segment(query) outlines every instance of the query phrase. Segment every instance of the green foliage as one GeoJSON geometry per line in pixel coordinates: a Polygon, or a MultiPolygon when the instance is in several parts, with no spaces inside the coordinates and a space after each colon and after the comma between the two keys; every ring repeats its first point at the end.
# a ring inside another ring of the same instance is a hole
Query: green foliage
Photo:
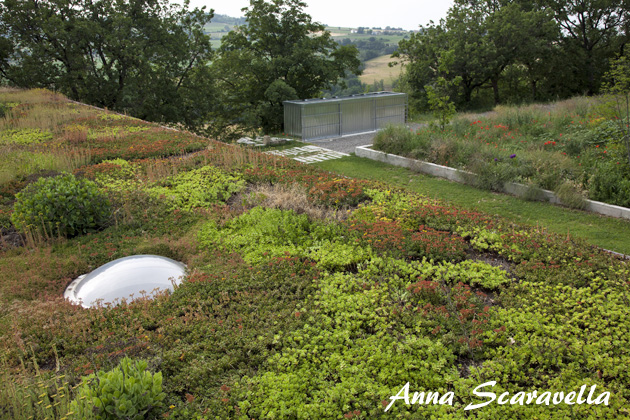
{"type": "MultiPolygon", "coordinates": [[[[454,378],[454,372],[447,367],[454,359],[453,355],[441,342],[418,336],[401,334],[399,339],[394,332],[404,332],[402,325],[396,323],[392,315],[385,278],[372,275],[370,270],[357,275],[337,274],[326,276],[320,281],[318,291],[312,298],[312,310],[300,310],[300,317],[308,318],[308,323],[285,338],[285,351],[269,358],[267,371],[246,380],[239,406],[248,417],[265,418],[283,417],[302,418],[334,418],[346,414],[346,418],[357,416],[375,417],[382,414],[383,406],[374,403],[386,400],[397,392],[407,380],[423,388],[444,391],[447,383],[454,378]]],[[[403,413],[408,407],[397,408],[393,413],[403,413]]]]}
{"type": "Polygon", "coordinates": [[[461,283],[482,288],[486,290],[497,290],[504,286],[508,285],[510,281],[506,272],[498,267],[494,267],[486,263],[472,260],[466,260],[458,263],[444,262],[434,264],[424,263],[418,266],[418,276],[422,278],[441,280],[450,285],[454,285],[461,283]]]}
{"type": "Polygon", "coordinates": [[[57,1],[39,5],[10,0],[1,4],[3,43],[1,47],[0,73],[3,79],[19,87],[53,87],[74,99],[107,108],[128,112],[143,119],[181,123],[190,128],[204,124],[205,113],[213,106],[212,83],[207,64],[212,55],[209,37],[203,31],[203,27],[214,15],[198,9],[189,10],[188,5],[172,5],[167,1],[134,0],[127,2],[57,1]],[[98,64],[93,60],[98,55],[98,64]]]}
{"type": "Polygon", "coordinates": [[[343,239],[325,239],[316,241],[303,255],[317,262],[317,266],[329,271],[356,271],[358,265],[365,261],[369,260],[373,255],[372,249],[368,246],[359,246],[345,242],[343,239]]]}
{"type": "Polygon", "coordinates": [[[64,174],[51,178],[41,178],[36,182],[28,186],[16,195],[16,201],[11,219],[16,228],[23,232],[39,232],[42,236],[53,237],[58,235],[72,237],[105,226],[110,217],[110,206],[104,194],[101,193],[94,182],[84,179],[77,179],[71,174],[64,174]]]}
{"type": "Polygon", "coordinates": [[[392,154],[399,155],[405,155],[412,154],[418,157],[425,155],[431,142],[427,138],[414,135],[413,131],[406,127],[401,125],[387,125],[384,129],[379,130],[375,136],[373,145],[375,149],[385,151],[392,154]]]}
{"type": "Polygon", "coordinates": [[[512,159],[497,161],[486,156],[477,156],[470,162],[470,167],[472,171],[477,176],[469,182],[479,188],[495,191],[503,191],[504,182],[517,181],[519,176],[518,165],[519,161],[512,159]]]}
{"type": "Polygon", "coordinates": [[[435,106],[441,102],[445,112],[447,101],[438,100],[443,94],[435,94],[435,86],[441,77],[452,80],[461,76],[461,84],[459,90],[452,90],[450,98],[461,108],[484,108],[501,103],[516,103],[564,98],[585,92],[590,96],[599,93],[603,75],[608,68],[609,60],[613,59],[627,41],[623,26],[628,14],[626,5],[611,0],[601,1],[588,1],[566,4],[558,1],[472,2],[457,0],[449,9],[446,17],[437,24],[432,22],[418,33],[400,42],[396,56],[406,63],[403,78],[404,85],[408,87],[412,106],[422,110],[429,109],[429,97],[435,106]],[[447,77],[438,70],[443,51],[452,51],[453,59],[448,66],[450,73],[447,77]],[[584,15],[586,20],[576,18],[584,15]]]}
{"type": "Polygon", "coordinates": [[[77,418],[84,418],[84,415],[95,414],[96,418],[105,420],[126,419],[138,420],[156,417],[157,412],[163,405],[163,401],[166,395],[162,390],[162,372],[153,374],[147,370],[147,362],[142,360],[134,362],[131,358],[125,357],[120,362],[118,366],[107,372],[101,371],[83,378],[83,383],[77,392],[77,396],[70,406],[77,418]]]}
{"type": "Polygon", "coordinates": [[[0,136],[0,144],[20,144],[25,145],[33,143],[40,143],[52,139],[52,134],[48,130],[43,131],[39,129],[16,129],[14,130],[3,130],[0,136]]]}
{"type": "Polygon", "coordinates": [[[605,202],[625,207],[630,207],[630,174],[628,174],[628,166],[617,164],[611,162],[609,163],[602,163],[597,166],[595,172],[590,180],[589,187],[589,196],[594,200],[605,202]]]}
{"type": "Polygon", "coordinates": [[[561,203],[571,208],[580,209],[584,209],[586,206],[586,202],[584,197],[579,189],[573,184],[569,182],[565,181],[558,186],[554,191],[558,198],[560,199],[561,203]]]}
{"type": "MultiPolygon", "coordinates": [[[[73,415],[70,407],[74,390],[69,375],[57,373],[47,372],[39,368],[36,362],[34,363],[35,375],[31,377],[23,366],[19,375],[10,374],[11,369],[3,361],[0,373],[0,405],[3,409],[2,413],[4,418],[9,418],[13,420],[44,419],[58,420],[73,415]]],[[[83,418],[87,419],[95,419],[88,411],[83,418]]]]}
{"type": "Polygon", "coordinates": [[[291,211],[285,211],[277,209],[266,209],[262,207],[255,207],[242,215],[229,221],[223,226],[219,228],[215,222],[209,222],[202,227],[198,237],[200,244],[207,247],[216,247],[239,252],[245,261],[254,264],[276,257],[281,257],[290,254],[294,255],[304,249],[305,244],[308,240],[310,227],[306,214],[298,215],[291,211]]]}
{"type": "Polygon", "coordinates": [[[214,204],[226,202],[234,193],[240,192],[244,187],[245,183],[238,175],[230,175],[213,166],[206,166],[191,170],[166,179],[158,186],[152,187],[147,190],[152,197],[165,197],[168,201],[171,209],[177,209],[189,211],[197,207],[202,207],[206,208],[214,204]]]}
{"type": "Polygon", "coordinates": [[[318,262],[319,267],[332,271],[339,270],[356,269],[357,264],[371,257],[370,247],[361,247],[349,243],[348,234],[341,226],[333,224],[327,225],[310,223],[306,214],[299,215],[291,210],[268,209],[261,207],[256,207],[220,227],[214,222],[209,222],[203,226],[198,236],[200,244],[205,247],[216,248],[239,253],[246,262],[253,264],[257,264],[288,255],[310,259],[318,262]]]}
{"type": "Polygon", "coordinates": [[[67,150],[61,150],[56,153],[46,152],[36,152],[20,149],[8,150],[0,156],[0,184],[13,180],[22,180],[30,175],[40,173],[70,172],[81,166],[87,164],[88,160],[87,156],[67,150]]]}
{"type": "Polygon", "coordinates": [[[609,72],[604,76],[608,79],[604,87],[604,91],[609,95],[608,106],[613,109],[613,115],[619,130],[622,134],[621,141],[625,148],[627,161],[630,166],[630,129],[627,122],[630,121],[630,60],[625,56],[621,56],[612,62],[612,66],[609,72]]]}
{"type": "Polygon", "coordinates": [[[438,124],[441,130],[444,130],[456,113],[455,103],[451,101],[450,92],[461,83],[462,77],[458,76],[451,80],[445,78],[449,73],[454,61],[454,50],[450,50],[441,53],[438,62],[438,74],[440,74],[433,84],[429,84],[424,86],[426,92],[429,109],[433,112],[434,117],[438,120],[438,124]]]}
{"type": "Polygon", "coordinates": [[[107,160],[102,162],[94,167],[90,168],[90,173],[94,173],[91,177],[94,181],[102,187],[120,191],[125,190],[133,189],[138,187],[140,183],[138,177],[138,166],[133,164],[126,160],[118,158],[119,159],[107,160]]]}
{"type": "Polygon", "coordinates": [[[354,46],[340,46],[322,24],[313,22],[310,16],[303,11],[307,4],[299,0],[275,0],[268,2],[261,0],[250,0],[250,6],[244,11],[247,23],[228,33],[222,40],[218,59],[213,64],[221,89],[226,94],[219,98],[221,105],[214,116],[216,126],[225,127],[232,126],[236,123],[245,128],[261,129],[265,132],[280,132],[282,125],[282,100],[318,97],[322,89],[342,78],[347,71],[358,74],[358,52],[354,46]]]}

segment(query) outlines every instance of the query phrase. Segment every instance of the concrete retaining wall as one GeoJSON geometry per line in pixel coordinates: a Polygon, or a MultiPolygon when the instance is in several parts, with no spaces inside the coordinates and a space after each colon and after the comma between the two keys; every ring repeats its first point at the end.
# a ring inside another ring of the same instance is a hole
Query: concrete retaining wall
{"type": "MultiPolygon", "coordinates": [[[[422,161],[407,158],[371,149],[370,146],[358,146],[355,150],[356,156],[363,157],[397,166],[404,167],[414,171],[423,173],[457,182],[470,184],[476,179],[476,175],[470,172],[422,161]]],[[[608,204],[596,201],[586,200],[586,206],[585,210],[596,213],[612,217],[630,219],[630,209],[623,207],[608,204]]],[[[509,194],[521,197],[525,195],[529,189],[526,185],[508,182],[504,184],[503,191],[509,194]]],[[[546,201],[556,204],[562,204],[558,197],[551,191],[545,190],[541,190],[540,198],[544,201],[546,201]]]]}

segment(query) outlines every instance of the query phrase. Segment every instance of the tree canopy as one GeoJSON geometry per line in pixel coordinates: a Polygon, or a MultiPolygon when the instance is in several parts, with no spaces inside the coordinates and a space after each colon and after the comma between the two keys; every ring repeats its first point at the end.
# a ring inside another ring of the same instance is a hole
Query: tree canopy
{"type": "Polygon", "coordinates": [[[449,78],[461,77],[461,83],[450,94],[463,107],[479,106],[480,97],[487,103],[499,104],[506,98],[510,101],[551,99],[579,94],[595,94],[599,92],[603,75],[608,68],[610,60],[622,52],[628,40],[629,9],[626,1],[590,0],[557,1],[553,0],[457,0],[449,10],[447,17],[436,24],[432,23],[408,39],[400,41],[398,53],[394,54],[406,64],[404,81],[419,108],[427,108],[427,93],[424,87],[435,82],[438,77],[438,59],[442,51],[453,51],[453,58],[449,67],[449,78]]]}
{"type": "Polygon", "coordinates": [[[189,10],[188,0],[182,6],[170,4],[167,0],[4,0],[0,5],[0,75],[14,85],[21,87],[43,87],[59,91],[76,100],[129,113],[140,118],[157,121],[182,123],[190,127],[199,126],[204,115],[203,108],[212,105],[209,100],[207,66],[212,55],[209,37],[204,34],[203,27],[213,16],[202,9],[189,10]]]}
{"type": "Polygon", "coordinates": [[[283,100],[312,98],[319,96],[321,90],[337,82],[348,71],[359,75],[359,61],[356,46],[340,46],[322,24],[314,22],[304,10],[306,4],[298,0],[273,0],[269,2],[261,0],[251,0],[249,7],[243,9],[248,24],[238,27],[223,38],[214,66],[222,98],[219,102],[223,105],[215,114],[214,123],[220,125],[239,124],[251,127],[261,127],[265,132],[280,131],[283,122],[282,105],[283,100]]]}

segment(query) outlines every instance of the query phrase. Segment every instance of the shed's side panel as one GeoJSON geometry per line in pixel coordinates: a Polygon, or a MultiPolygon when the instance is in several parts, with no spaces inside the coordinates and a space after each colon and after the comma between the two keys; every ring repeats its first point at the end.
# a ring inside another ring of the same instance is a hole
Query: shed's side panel
{"type": "Polygon", "coordinates": [[[350,100],[346,100],[342,102],[342,135],[372,131],[375,130],[374,121],[374,115],[373,98],[369,97],[357,97],[350,100]]]}
{"type": "Polygon", "coordinates": [[[340,111],[339,104],[335,102],[328,103],[324,102],[317,102],[311,103],[305,102],[303,106],[303,116],[302,139],[313,139],[340,136],[340,111]]]}
{"type": "Polygon", "coordinates": [[[396,95],[394,96],[386,96],[378,98],[375,98],[375,108],[376,128],[379,129],[389,124],[404,124],[406,117],[406,95],[396,95]]]}
{"type": "Polygon", "coordinates": [[[287,102],[283,103],[284,111],[284,131],[287,135],[299,137],[302,137],[302,108],[300,104],[287,102]]]}

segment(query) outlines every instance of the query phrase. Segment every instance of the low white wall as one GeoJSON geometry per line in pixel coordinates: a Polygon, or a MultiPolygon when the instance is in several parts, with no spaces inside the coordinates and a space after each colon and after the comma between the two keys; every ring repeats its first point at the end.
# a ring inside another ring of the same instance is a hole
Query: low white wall
{"type": "MultiPolygon", "coordinates": [[[[461,183],[470,183],[477,177],[473,173],[444,166],[422,161],[407,158],[371,149],[369,145],[367,146],[359,146],[355,148],[355,152],[356,156],[363,157],[397,166],[404,167],[414,171],[423,173],[461,183]]],[[[630,219],[630,209],[618,206],[590,200],[586,200],[586,206],[585,210],[603,215],[620,218],[630,219]]],[[[528,189],[528,187],[522,184],[508,182],[504,184],[504,192],[517,196],[524,196],[528,189]]],[[[541,196],[544,200],[555,204],[562,204],[558,197],[552,191],[542,190],[541,196]]]]}

